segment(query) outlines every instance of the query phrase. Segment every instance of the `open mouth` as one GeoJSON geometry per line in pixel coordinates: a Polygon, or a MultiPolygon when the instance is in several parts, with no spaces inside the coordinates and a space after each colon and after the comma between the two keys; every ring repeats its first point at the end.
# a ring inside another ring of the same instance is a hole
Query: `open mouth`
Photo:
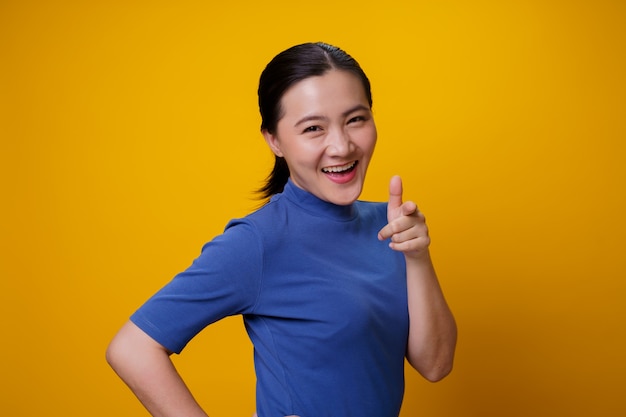
{"type": "Polygon", "coordinates": [[[332,175],[341,175],[349,173],[353,171],[358,164],[358,161],[352,161],[348,163],[343,165],[338,166],[326,167],[322,168],[322,172],[332,175]]]}

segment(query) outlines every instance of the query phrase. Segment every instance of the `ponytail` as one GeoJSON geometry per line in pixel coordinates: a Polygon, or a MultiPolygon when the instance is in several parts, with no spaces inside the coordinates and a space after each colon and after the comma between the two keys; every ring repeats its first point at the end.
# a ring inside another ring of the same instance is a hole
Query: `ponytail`
{"type": "Polygon", "coordinates": [[[290,173],[286,160],[282,157],[275,156],[275,161],[274,166],[265,183],[258,191],[262,199],[268,199],[275,194],[282,192],[288,180],[290,173]]]}

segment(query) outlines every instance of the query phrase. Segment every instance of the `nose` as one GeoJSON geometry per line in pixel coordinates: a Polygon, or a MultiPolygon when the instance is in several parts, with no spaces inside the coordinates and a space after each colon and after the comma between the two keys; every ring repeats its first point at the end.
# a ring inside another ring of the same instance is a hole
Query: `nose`
{"type": "Polygon", "coordinates": [[[351,153],[354,148],[354,144],[349,134],[342,129],[337,129],[327,136],[327,144],[326,151],[328,155],[333,156],[345,156],[351,153]]]}

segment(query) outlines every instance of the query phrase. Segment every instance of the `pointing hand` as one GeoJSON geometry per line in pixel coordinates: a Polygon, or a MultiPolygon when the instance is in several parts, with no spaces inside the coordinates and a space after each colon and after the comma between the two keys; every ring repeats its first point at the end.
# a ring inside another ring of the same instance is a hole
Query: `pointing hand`
{"type": "Polygon", "coordinates": [[[389,191],[389,199],[387,212],[388,224],[379,231],[378,236],[379,240],[392,239],[389,245],[391,249],[402,252],[408,257],[417,257],[426,254],[430,241],[424,215],[418,209],[415,203],[411,201],[403,202],[402,197],[403,191],[401,178],[398,176],[393,176],[390,182],[389,191]]]}

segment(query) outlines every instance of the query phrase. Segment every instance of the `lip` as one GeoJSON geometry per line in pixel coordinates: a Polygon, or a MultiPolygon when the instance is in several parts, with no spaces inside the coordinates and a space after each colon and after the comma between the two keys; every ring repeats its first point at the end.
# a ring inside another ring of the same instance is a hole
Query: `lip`
{"type": "Polygon", "coordinates": [[[345,171],[351,170],[355,168],[358,163],[358,160],[354,160],[340,165],[335,165],[329,166],[322,168],[322,171],[326,173],[331,173],[335,170],[339,173],[345,171]]]}
{"type": "Polygon", "coordinates": [[[332,168],[348,166],[353,164],[351,168],[347,170],[339,172],[325,171],[321,172],[331,181],[337,184],[343,184],[347,183],[351,181],[356,177],[357,173],[358,160],[354,161],[340,165],[336,165],[326,168],[332,168]]]}

